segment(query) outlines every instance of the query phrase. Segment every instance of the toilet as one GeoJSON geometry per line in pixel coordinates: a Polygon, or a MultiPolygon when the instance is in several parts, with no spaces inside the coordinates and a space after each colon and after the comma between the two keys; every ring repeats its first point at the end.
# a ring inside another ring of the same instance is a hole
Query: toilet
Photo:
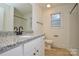
{"type": "Polygon", "coordinates": [[[51,49],[53,45],[53,41],[51,40],[45,39],[45,48],[47,49],[51,49]]]}

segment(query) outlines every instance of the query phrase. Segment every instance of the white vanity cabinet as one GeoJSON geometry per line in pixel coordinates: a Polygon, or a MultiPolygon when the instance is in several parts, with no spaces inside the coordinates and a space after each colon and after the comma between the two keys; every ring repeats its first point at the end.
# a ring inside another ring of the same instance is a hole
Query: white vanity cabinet
{"type": "Polygon", "coordinates": [[[45,55],[44,54],[44,44],[43,37],[38,38],[35,42],[36,42],[35,45],[36,48],[35,49],[36,55],[41,56],[45,55]]]}
{"type": "MultiPolygon", "coordinates": [[[[1,54],[0,55],[1,56],[43,56],[44,54],[44,42],[43,37],[37,37],[39,38],[35,38],[30,41],[23,44],[17,47],[5,52],[1,54]]],[[[26,39],[27,39],[27,38],[26,37],[26,39]]],[[[28,38],[28,40],[29,40],[29,39],[28,38]]]]}
{"type": "Polygon", "coordinates": [[[36,38],[36,39],[25,44],[24,45],[24,55],[27,56],[40,56],[41,54],[41,56],[45,54],[43,53],[44,51],[43,47],[44,48],[43,38],[41,37],[38,38],[36,38]]]}
{"type": "Polygon", "coordinates": [[[1,54],[1,56],[22,56],[23,54],[23,50],[22,46],[23,45],[19,46],[10,50],[6,52],[1,54]]]}
{"type": "Polygon", "coordinates": [[[25,43],[24,46],[24,56],[33,56],[34,49],[34,45],[32,40],[31,42],[25,43]]]}

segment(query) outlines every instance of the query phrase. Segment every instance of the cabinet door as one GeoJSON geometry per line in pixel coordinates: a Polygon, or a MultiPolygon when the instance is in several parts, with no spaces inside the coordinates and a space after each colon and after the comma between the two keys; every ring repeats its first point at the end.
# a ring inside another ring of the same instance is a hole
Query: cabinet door
{"type": "Polygon", "coordinates": [[[24,55],[27,56],[33,56],[35,51],[34,48],[34,41],[30,41],[30,42],[24,44],[24,55]]]}
{"type": "Polygon", "coordinates": [[[3,22],[4,18],[3,20],[4,16],[4,8],[0,7],[0,31],[4,30],[3,29],[3,22]]]}
{"type": "Polygon", "coordinates": [[[0,55],[3,56],[22,56],[23,55],[23,51],[22,46],[18,46],[20,47],[17,47],[4,53],[0,55]]]}
{"type": "Polygon", "coordinates": [[[37,38],[34,42],[36,43],[34,43],[35,51],[37,56],[41,56],[44,55],[44,42],[42,37],[37,38]]]}
{"type": "Polygon", "coordinates": [[[43,55],[44,55],[43,51],[44,53],[43,44],[44,46],[43,41],[43,40],[40,36],[40,38],[38,38],[32,41],[25,44],[24,45],[24,55],[29,56],[31,56],[36,55],[34,56],[38,55],[36,56],[43,55]]]}
{"type": "Polygon", "coordinates": [[[45,37],[40,37],[39,44],[40,42],[39,47],[39,55],[43,56],[44,54],[44,39],[43,38],[45,37]]]}

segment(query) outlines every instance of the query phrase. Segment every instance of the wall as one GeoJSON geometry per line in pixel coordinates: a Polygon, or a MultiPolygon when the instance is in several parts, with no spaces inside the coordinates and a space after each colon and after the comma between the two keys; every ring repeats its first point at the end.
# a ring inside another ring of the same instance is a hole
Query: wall
{"type": "Polygon", "coordinates": [[[0,5],[0,31],[4,30],[3,29],[3,25],[4,17],[4,7],[3,9],[0,5]]]}
{"type": "Polygon", "coordinates": [[[70,45],[69,43],[70,47],[71,48],[75,49],[78,48],[78,44],[77,44],[79,37],[79,32],[77,31],[79,31],[78,27],[79,29],[79,25],[78,14],[78,6],[76,6],[76,7],[70,15],[70,45]]]}
{"type": "Polygon", "coordinates": [[[38,23],[37,22],[43,23],[42,22],[42,8],[38,5],[40,4],[32,4],[32,29],[34,33],[34,34],[38,34],[39,32],[39,34],[44,32],[42,32],[42,26],[44,26],[38,23]]]}
{"type": "Polygon", "coordinates": [[[70,25],[70,45],[69,43],[70,47],[70,48],[75,49],[77,54],[75,54],[79,56],[79,3],[73,11],[71,15],[70,16],[70,22],[71,20],[70,25]]]}
{"type": "Polygon", "coordinates": [[[70,36],[69,29],[70,29],[69,26],[70,25],[69,22],[69,15],[71,14],[69,14],[71,7],[72,6],[66,5],[68,6],[64,5],[66,6],[63,5],[61,6],[57,6],[53,8],[45,9],[43,9],[43,32],[45,33],[46,37],[48,40],[52,40],[53,42],[53,46],[63,48],[68,48],[69,46],[69,39],[70,41],[69,34],[70,36]],[[51,27],[51,14],[59,12],[61,13],[61,27],[57,28],[53,27],[51,27]],[[54,37],[54,35],[58,35],[60,37],[54,37]]]}
{"type": "MultiPolygon", "coordinates": [[[[78,48],[77,52],[78,57],[79,55],[79,38],[77,41],[77,50],[78,48]]],[[[78,17],[79,15],[79,2],[78,4],[78,17]]],[[[78,27],[78,39],[79,37],[79,25],[78,27]]],[[[78,18],[78,26],[79,24],[79,16],[78,18]]]]}
{"type": "Polygon", "coordinates": [[[27,32],[31,32],[32,30],[32,13],[33,12],[29,13],[25,15],[24,14],[24,18],[26,18],[27,19],[26,24],[26,28],[27,32]]]}
{"type": "Polygon", "coordinates": [[[14,19],[13,14],[14,16],[14,8],[11,6],[10,5],[6,12],[6,13],[5,17],[6,15],[5,20],[5,30],[3,31],[13,31],[14,24],[13,23],[14,19]],[[8,9],[9,9],[9,10],[8,11],[8,9]],[[7,19],[7,20],[6,21],[6,19],[7,19]]]}
{"type": "Polygon", "coordinates": [[[4,10],[4,16],[3,27],[3,31],[13,31],[13,21],[14,9],[13,7],[6,4],[2,4],[4,3],[0,4],[0,6],[4,8],[5,12],[4,10]]]}

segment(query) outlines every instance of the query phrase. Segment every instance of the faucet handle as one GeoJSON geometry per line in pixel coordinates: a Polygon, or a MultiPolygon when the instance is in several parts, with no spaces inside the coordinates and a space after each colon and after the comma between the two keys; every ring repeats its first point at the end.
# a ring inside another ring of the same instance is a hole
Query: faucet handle
{"type": "Polygon", "coordinates": [[[16,27],[13,28],[15,29],[13,30],[18,31],[18,28],[16,27]]]}

